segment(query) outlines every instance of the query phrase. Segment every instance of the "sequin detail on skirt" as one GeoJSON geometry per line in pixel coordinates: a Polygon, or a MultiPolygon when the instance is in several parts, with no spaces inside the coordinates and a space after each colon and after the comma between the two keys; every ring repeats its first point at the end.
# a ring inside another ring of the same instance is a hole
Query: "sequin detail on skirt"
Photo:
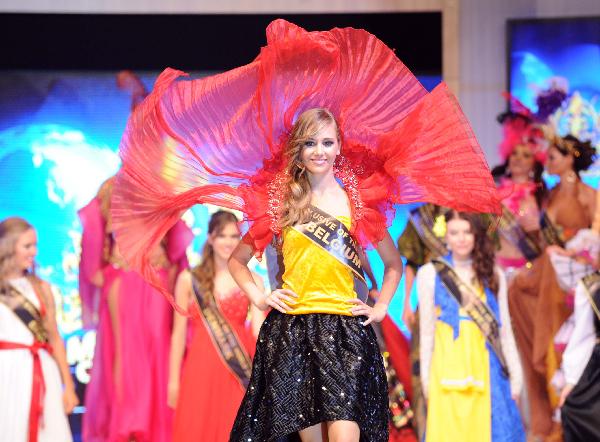
{"type": "Polygon", "coordinates": [[[360,324],[365,318],[328,314],[288,315],[272,310],[263,324],[258,338],[251,379],[248,388],[237,415],[230,438],[231,442],[262,442],[273,441],[320,422],[338,420],[350,420],[358,423],[361,433],[360,442],[388,442],[388,396],[386,376],[375,333],[371,326],[364,327],[360,324]]]}

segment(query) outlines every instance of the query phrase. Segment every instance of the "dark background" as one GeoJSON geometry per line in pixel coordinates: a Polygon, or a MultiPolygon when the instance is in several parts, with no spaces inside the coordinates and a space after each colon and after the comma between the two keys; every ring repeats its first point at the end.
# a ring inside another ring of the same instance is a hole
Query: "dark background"
{"type": "Polygon", "coordinates": [[[68,14],[0,14],[0,38],[2,49],[0,69],[91,70],[117,70],[126,68],[134,70],[162,70],[166,65],[189,71],[222,71],[249,63],[258,55],[259,48],[266,44],[265,29],[269,22],[276,18],[283,18],[309,30],[328,30],[334,27],[349,27],[362,28],[374,34],[395,51],[399,58],[416,74],[437,75],[441,73],[442,57],[441,13],[316,14],[273,15],[259,14],[229,15],[178,15],[68,14]]]}

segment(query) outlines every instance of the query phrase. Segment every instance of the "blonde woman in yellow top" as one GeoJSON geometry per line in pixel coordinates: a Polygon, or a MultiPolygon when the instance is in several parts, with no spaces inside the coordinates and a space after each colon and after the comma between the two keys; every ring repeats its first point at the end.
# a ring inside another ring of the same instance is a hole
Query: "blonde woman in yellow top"
{"type": "MultiPolygon", "coordinates": [[[[112,212],[116,240],[127,262],[168,297],[177,310],[181,310],[151,264],[149,254],[161,236],[193,204],[208,203],[242,211],[249,230],[231,260],[231,273],[255,305],[273,309],[261,330],[247,393],[230,440],[269,441],[299,431],[303,440],[321,440],[324,432],[338,440],[387,441],[387,394],[381,358],[370,322],[382,320],[401,275],[401,262],[386,229],[393,222],[394,204],[422,201],[465,210],[500,213],[500,202],[484,156],[454,96],[443,83],[429,93],[386,45],[364,29],[342,28],[312,33],[279,18],[267,26],[267,43],[251,63],[216,75],[183,82],[184,73],[168,68],[159,76],[151,94],[133,111],[119,149],[123,165],[117,177],[112,212]],[[255,254],[259,256],[274,239],[282,257],[282,285],[265,299],[254,285],[245,263],[255,254]],[[379,301],[372,308],[364,304],[366,290],[358,244],[377,248],[386,268],[379,301]]],[[[233,370],[245,373],[248,365],[232,351],[226,355],[233,370]]]]}
{"type": "Polygon", "coordinates": [[[353,247],[352,242],[332,241],[332,230],[327,226],[337,224],[336,229],[351,229],[350,200],[334,175],[334,163],[341,150],[340,136],[334,117],[326,109],[312,109],[302,114],[294,126],[285,153],[291,178],[289,195],[284,204],[282,240],[279,246],[283,262],[282,287],[274,290],[266,297],[255,283],[247,266],[255,251],[249,243],[243,241],[233,253],[229,263],[231,274],[255,305],[264,310],[272,308],[259,335],[251,380],[231,435],[231,440],[268,440],[298,432],[302,441],[320,441],[325,434],[332,440],[387,440],[387,382],[375,334],[369,323],[382,321],[402,275],[402,261],[388,233],[376,247],[386,268],[378,302],[372,307],[357,298],[352,270],[318,242],[320,238],[329,242],[329,247],[347,250],[353,247]],[[313,224],[306,223],[308,207],[310,220],[330,214],[329,218],[313,224]]]}

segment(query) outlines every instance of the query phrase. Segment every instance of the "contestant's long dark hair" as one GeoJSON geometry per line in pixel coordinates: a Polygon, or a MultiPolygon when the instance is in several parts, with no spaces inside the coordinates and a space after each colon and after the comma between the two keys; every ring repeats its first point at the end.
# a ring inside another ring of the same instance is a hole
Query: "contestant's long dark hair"
{"type": "Polygon", "coordinates": [[[466,220],[470,225],[471,231],[474,235],[474,247],[471,254],[472,260],[472,264],[475,274],[475,282],[482,286],[487,287],[496,295],[499,285],[498,276],[494,270],[495,256],[495,252],[493,244],[487,233],[487,227],[481,215],[450,210],[445,215],[446,224],[453,219],[459,219],[466,220]]]}
{"type": "MultiPolygon", "coordinates": [[[[215,269],[214,258],[214,250],[207,240],[202,251],[200,264],[195,267],[191,270],[193,276],[197,279],[201,293],[205,296],[209,296],[213,294],[214,286],[215,269]]],[[[233,213],[223,210],[219,210],[211,216],[208,227],[208,234],[218,234],[229,224],[238,224],[238,219],[233,213]]]]}

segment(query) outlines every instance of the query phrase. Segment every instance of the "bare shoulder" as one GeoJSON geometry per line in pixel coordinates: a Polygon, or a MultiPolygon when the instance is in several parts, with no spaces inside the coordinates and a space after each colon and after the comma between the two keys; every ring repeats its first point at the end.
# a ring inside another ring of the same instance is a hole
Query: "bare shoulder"
{"type": "Polygon", "coordinates": [[[590,186],[582,182],[580,184],[580,195],[587,201],[585,202],[594,201],[596,197],[596,190],[590,186]]]}
{"type": "Polygon", "coordinates": [[[35,279],[41,288],[49,293],[51,292],[51,285],[47,281],[42,279],[38,277],[35,277],[35,279]]]}
{"type": "Polygon", "coordinates": [[[189,269],[185,269],[178,275],[177,280],[177,284],[191,284],[192,280],[192,274],[190,270],[189,269]]]}
{"type": "Polygon", "coordinates": [[[52,293],[50,284],[46,281],[36,276],[31,275],[27,277],[27,278],[34,289],[44,295],[45,299],[48,295],[52,293]]]}
{"type": "Polygon", "coordinates": [[[51,286],[48,282],[36,276],[31,276],[27,278],[35,291],[41,298],[41,300],[47,308],[53,307],[54,301],[51,286]]]}

